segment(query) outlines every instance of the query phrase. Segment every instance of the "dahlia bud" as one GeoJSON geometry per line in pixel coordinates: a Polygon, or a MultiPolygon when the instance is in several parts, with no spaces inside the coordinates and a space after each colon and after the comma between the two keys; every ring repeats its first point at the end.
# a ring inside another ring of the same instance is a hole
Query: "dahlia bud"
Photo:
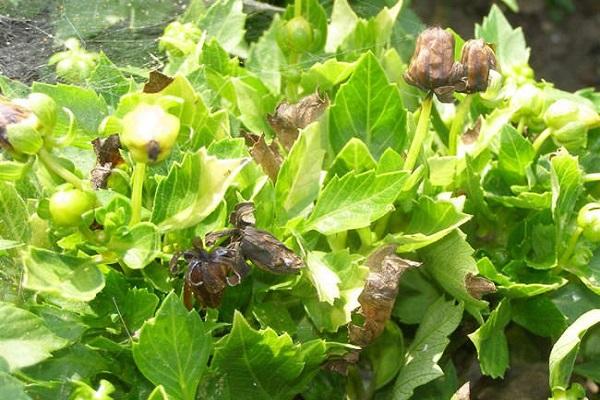
{"type": "Polygon", "coordinates": [[[466,85],[464,89],[459,91],[467,93],[483,92],[487,89],[489,80],[490,71],[497,69],[496,57],[492,48],[485,43],[483,39],[473,39],[466,42],[463,47],[461,57],[461,63],[465,69],[466,77],[466,85]]]}
{"type": "Polygon", "coordinates": [[[577,219],[577,223],[583,234],[585,238],[592,242],[600,242],[600,203],[589,203],[581,208],[578,214],[577,219]]]}

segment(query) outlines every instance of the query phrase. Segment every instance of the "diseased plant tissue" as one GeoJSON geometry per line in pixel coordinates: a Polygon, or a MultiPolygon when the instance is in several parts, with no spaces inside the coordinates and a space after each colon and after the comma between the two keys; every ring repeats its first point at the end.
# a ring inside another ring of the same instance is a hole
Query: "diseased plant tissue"
{"type": "Polygon", "coordinates": [[[118,65],[74,39],[49,60],[60,83],[35,83],[29,87],[0,75],[0,399],[396,399],[595,398],[600,377],[600,277],[600,95],[591,88],[569,94],[535,78],[522,30],[511,27],[497,5],[475,29],[473,37],[462,38],[449,28],[420,26],[402,1],[371,16],[358,15],[346,0],[335,0],[329,12],[316,0],[298,0],[276,15],[256,42],[247,43],[244,27],[247,22],[242,0],[195,1],[156,42],[166,61],[161,71],[147,71],[118,65]]]}

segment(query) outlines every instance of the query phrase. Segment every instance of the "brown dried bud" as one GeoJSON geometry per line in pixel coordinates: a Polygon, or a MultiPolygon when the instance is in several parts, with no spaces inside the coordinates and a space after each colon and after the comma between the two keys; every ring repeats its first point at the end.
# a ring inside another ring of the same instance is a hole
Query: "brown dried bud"
{"type": "Polygon", "coordinates": [[[7,137],[7,128],[9,125],[16,124],[30,117],[33,114],[25,108],[7,101],[5,102],[0,99],[0,148],[13,149],[7,137]]]}
{"type": "Polygon", "coordinates": [[[418,37],[416,43],[416,47],[407,70],[404,77],[407,82],[424,90],[432,90],[441,102],[452,102],[452,95],[457,85],[460,86],[464,77],[464,70],[463,65],[454,61],[454,55],[455,43],[453,35],[440,27],[433,27],[425,30],[418,37]]]}
{"type": "Polygon", "coordinates": [[[493,49],[482,39],[473,39],[467,41],[463,47],[461,57],[461,64],[463,64],[466,77],[465,79],[466,85],[464,89],[457,89],[457,91],[468,93],[472,93],[484,91],[488,88],[489,71],[492,69],[497,69],[497,64],[495,55],[493,49]]]}
{"type": "Polygon", "coordinates": [[[246,226],[241,231],[241,240],[240,245],[243,256],[252,262],[258,267],[266,271],[277,274],[285,274],[298,273],[304,265],[302,259],[271,234],[267,232],[259,230],[251,226],[246,226]]]}

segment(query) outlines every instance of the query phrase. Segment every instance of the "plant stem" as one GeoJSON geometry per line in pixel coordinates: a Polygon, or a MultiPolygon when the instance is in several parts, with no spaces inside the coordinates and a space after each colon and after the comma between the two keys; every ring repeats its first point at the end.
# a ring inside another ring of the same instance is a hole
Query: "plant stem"
{"type": "Polygon", "coordinates": [[[456,113],[452,123],[451,128],[449,134],[449,149],[448,154],[452,156],[457,154],[458,139],[463,128],[466,116],[470,108],[472,102],[473,96],[471,95],[467,95],[462,102],[457,105],[456,113]]]}
{"type": "Polygon", "coordinates": [[[342,250],[346,247],[347,231],[342,231],[344,232],[334,233],[336,234],[327,235],[327,241],[332,251],[342,250]]]}
{"type": "Polygon", "coordinates": [[[295,0],[294,3],[294,16],[296,17],[300,17],[302,14],[302,0],[295,0]]]}
{"type": "Polygon", "coordinates": [[[536,153],[538,153],[541,147],[546,140],[551,136],[552,130],[551,128],[547,128],[541,133],[540,133],[533,143],[533,147],[536,153]]]}
{"type": "Polygon", "coordinates": [[[78,189],[83,189],[84,187],[82,180],[70,171],[63,167],[56,158],[56,157],[49,152],[43,147],[38,153],[38,158],[47,170],[57,175],[67,182],[71,184],[78,189]]]}
{"type": "Polygon", "coordinates": [[[565,250],[558,263],[559,266],[562,266],[568,261],[576,247],[578,240],[583,231],[580,227],[577,227],[575,231],[571,237],[570,238],[567,244],[567,248],[565,250]]]}
{"type": "Polygon", "coordinates": [[[524,117],[521,117],[518,123],[517,130],[522,136],[525,126],[525,122],[526,122],[524,117]]]}
{"type": "Polygon", "coordinates": [[[142,190],[145,177],[146,163],[136,163],[134,169],[132,177],[132,194],[131,198],[132,206],[132,218],[131,216],[130,226],[134,226],[135,224],[139,223],[141,219],[142,201],[142,190]]]}
{"type": "Polygon", "coordinates": [[[406,157],[403,170],[412,171],[415,166],[424,141],[427,135],[432,104],[432,96],[430,92],[421,104],[421,110],[415,134],[406,157]]]}
{"type": "Polygon", "coordinates": [[[372,245],[373,241],[372,230],[371,232],[370,225],[366,227],[360,228],[356,230],[358,234],[361,241],[363,248],[367,248],[372,245]]]}
{"type": "Polygon", "coordinates": [[[592,173],[584,175],[583,179],[585,183],[592,182],[596,182],[600,181],[600,173],[592,173]]]}

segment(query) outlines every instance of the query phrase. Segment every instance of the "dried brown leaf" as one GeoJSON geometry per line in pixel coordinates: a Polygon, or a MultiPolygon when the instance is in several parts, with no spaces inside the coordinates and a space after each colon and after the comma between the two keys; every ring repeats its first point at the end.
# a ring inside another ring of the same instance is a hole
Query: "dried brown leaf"
{"type": "Polygon", "coordinates": [[[272,181],[275,182],[282,162],[282,158],[278,150],[276,140],[273,140],[270,145],[267,145],[263,135],[259,136],[248,133],[245,133],[244,136],[251,147],[250,152],[254,160],[261,166],[263,170],[272,181]]]}
{"type": "Polygon", "coordinates": [[[361,306],[361,312],[365,319],[363,326],[349,325],[349,332],[350,342],[363,347],[368,345],[382,333],[386,323],[390,317],[397,294],[401,276],[407,269],[419,266],[418,262],[404,259],[395,254],[395,245],[382,247],[374,252],[368,259],[366,263],[370,270],[363,290],[358,299],[361,306]]]}
{"type": "Polygon", "coordinates": [[[476,276],[470,273],[465,276],[465,286],[468,293],[472,296],[477,299],[481,299],[484,295],[496,292],[496,287],[494,283],[489,280],[485,278],[480,276],[476,276]]]}
{"type": "Polygon", "coordinates": [[[96,164],[91,173],[91,181],[94,189],[105,188],[109,176],[113,168],[124,162],[119,151],[121,147],[118,134],[114,134],[104,139],[97,138],[92,141],[93,146],[96,157],[96,164]]]}
{"type": "Polygon", "coordinates": [[[292,104],[285,102],[278,105],[274,114],[268,116],[268,122],[274,130],[280,143],[289,151],[296,140],[298,136],[298,130],[304,128],[319,118],[323,113],[329,104],[328,98],[316,92],[301,99],[296,103],[292,104]]]}
{"type": "Polygon", "coordinates": [[[143,93],[157,93],[161,91],[170,84],[173,82],[173,78],[167,76],[156,70],[149,73],[149,80],[145,84],[143,88],[143,93]]]}
{"type": "Polygon", "coordinates": [[[231,214],[229,219],[231,224],[239,228],[250,225],[254,226],[256,223],[254,212],[255,212],[254,204],[251,202],[243,202],[237,204],[231,214]]]}
{"type": "Polygon", "coordinates": [[[303,260],[270,233],[268,232],[259,230],[252,226],[247,226],[241,229],[241,239],[240,244],[242,253],[245,258],[251,261],[258,267],[269,272],[277,274],[289,274],[298,273],[304,265],[303,260]]]}

